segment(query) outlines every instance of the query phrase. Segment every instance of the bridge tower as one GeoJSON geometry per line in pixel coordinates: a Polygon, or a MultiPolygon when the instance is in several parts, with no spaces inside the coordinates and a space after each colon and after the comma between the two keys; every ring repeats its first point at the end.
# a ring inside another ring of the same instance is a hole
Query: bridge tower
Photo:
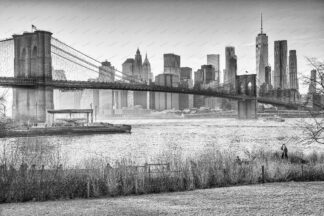
{"type": "Polygon", "coordinates": [[[237,94],[250,97],[254,97],[256,99],[244,99],[238,100],[238,118],[241,119],[256,119],[257,117],[257,109],[256,92],[257,94],[256,87],[256,75],[254,74],[250,74],[248,75],[244,75],[236,76],[236,90],[237,94]]]}
{"type": "MultiPolygon", "coordinates": [[[[36,31],[32,32],[26,32],[20,35],[13,35],[14,43],[14,78],[28,78],[45,81],[47,80],[52,80],[52,69],[51,46],[51,37],[52,33],[44,31],[36,31]]],[[[39,87],[34,89],[22,88],[13,88],[13,119],[19,121],[42,122],[46,122],[46,109],[53,109],[53,89],[49,87],[39,87]]]]}

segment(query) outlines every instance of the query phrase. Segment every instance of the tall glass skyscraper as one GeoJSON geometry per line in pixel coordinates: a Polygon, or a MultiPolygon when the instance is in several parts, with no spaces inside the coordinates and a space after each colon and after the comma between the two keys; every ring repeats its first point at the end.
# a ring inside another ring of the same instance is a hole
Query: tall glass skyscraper
{"type": "Polygon", "coordinates": [[[256,38],[256,66],[257,82],[257,86],[261,86],[264,82],[265,83],[266,78],[265,75],[265,67],[268,66],[268,36],[264,33],[263,32],[263,28],[262,13],[261,16],[261,30],[257,37],[256,38]]]}
{"type": "Polygon", "coordinates": [[[290,50],[289,53],[289,81],[290,89],[294,89],[299,90],[298,80],[297,75],[297,61],[296,50],[290,50]]]}
{"type": "Polygon", "coordinates": [[[280,41],[275,41],[274,44],[274,66],[273,85],[274,89],[278,89],[278,88],[282,89],[286,89],[288,88],[287,83],[287,40],[282,40],[280,41]]]}

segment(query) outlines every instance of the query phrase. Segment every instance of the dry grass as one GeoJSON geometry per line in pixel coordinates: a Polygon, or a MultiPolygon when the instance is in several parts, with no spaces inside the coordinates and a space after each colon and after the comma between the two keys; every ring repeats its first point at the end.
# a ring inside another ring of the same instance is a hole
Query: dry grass
{"type": "Polygon", "coordinates": [[[283,160],[278,153],[273,153],[260,151],[246,154],[248,159],[241,161],[229,154],[217,152],[207,152],[196,157],[183,160],[176,157],[170,158],[167,162],[167,169],[165,165],[158,166],[153,169],[147,167],[138,167],[128,160],[120,160],[114,167],[101,165],[97,164],[89,169],[63,170],[61,167],[57,169],[51,170],[42,169],[38,170],[34,167],[27,168],[24,164],[17,171],[14,167],[0,166],[0,202],[19,202],[35,200],[45,200],[83,198],[93,197],[112,196],[180,191],[236,185],[254,184],[263,182],[296,181],[324,181],[324,156],[314,153],[310,155],[303,155],[299,153],[294,153],[289,155],[289,160],[283,160]],[[261,167],[264,166],[265,173],[262,175],[261,167]]]}

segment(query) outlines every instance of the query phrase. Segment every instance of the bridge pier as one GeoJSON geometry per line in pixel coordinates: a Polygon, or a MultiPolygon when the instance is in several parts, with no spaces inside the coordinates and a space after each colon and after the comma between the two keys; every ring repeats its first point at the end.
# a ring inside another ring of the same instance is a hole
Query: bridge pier
{"type": "MultiPolygon", "coordinates": [[[[254,74],[247,74],[249,75],[244,75],[236,76],[236,93],[240,95],[245,96],[256,98],[256,75],[254,74]]],[[[240,99],[242,100],[238,100],[238,118],[241,119],[256,119],[257,117],[257,100],[255,99],[240,99]]]]}
{"type": "Polygon", "coordinates": [[[238,118],[241,119],[257,119],[257,101],[255,100],[239,100],[238,103],[238,118]]]}
{"type": "MultiPolygon", "coordinates": [[[[14,78],[31,78],[44,81],[44,82],[52,80],[52,71],[51,48],[51,37],[52,33],[43,31],[37,31],[33,32],[28,32],[21,35],[13,35],[14,43],[14,78]]],[[[39,122],[46,122],[46,109],[53,109],[53,88],[49,87],[39,87],[37,88],[17,88],[13,89],[13,119],[16,121],[28,121],[32,123],[39,122]]]]}

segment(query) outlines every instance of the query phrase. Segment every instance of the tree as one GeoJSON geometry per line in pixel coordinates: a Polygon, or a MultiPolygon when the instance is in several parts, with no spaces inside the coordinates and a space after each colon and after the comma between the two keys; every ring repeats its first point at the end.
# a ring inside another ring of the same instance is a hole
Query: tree
{"type": "Polygon", "coordinates": [[[310,111],[311,119],[302,121],[303,130],[306,136],[305,141],[309,143],[315,142],[320,144],[324,144],[324,117],[323,119],[324,111],[324,62],[313,58],[306,58],[310,65],[314,68],[311,73],[311,76],[303,76],[304,84],[308,85],[309,89],[306,102],[304,104],[304,108],[310,111]],[[311,102],[311,108],[309,105],[311,102]]]}

